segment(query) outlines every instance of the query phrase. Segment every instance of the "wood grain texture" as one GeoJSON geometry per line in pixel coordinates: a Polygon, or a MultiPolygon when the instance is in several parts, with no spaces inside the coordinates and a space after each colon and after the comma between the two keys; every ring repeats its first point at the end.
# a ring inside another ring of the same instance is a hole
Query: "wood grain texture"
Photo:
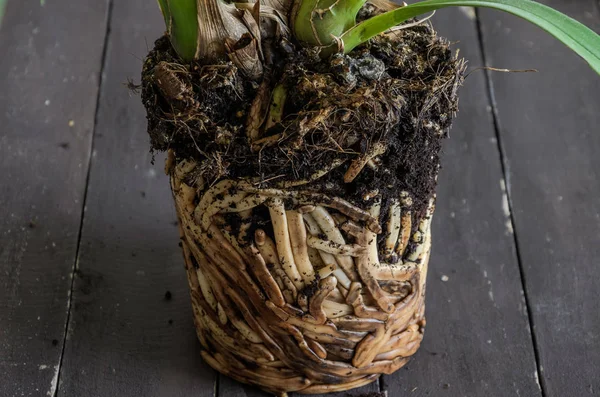
{"type": "Polygon", "coordinates": [[[72,270],[75,259],[92,134],[106,24],[107,2],[88,0],[77,1],[55,0],[42,7],[39,0],[13,0],[8,2],[0,31],[0,344],[0,396],[53,396],[63,343],[72,270]]]}
{"type": "Polygon", "coordinates": [[[202,361],[192,321],[191,305],[182,256],[178,243],[178,230],[167,179],[163,171],[163,158],[156,158],[156,165],[152,167],[144,110],[138,95],[132,95],[124,85],[129,77],[139,80],[142,61],[154,39],[162,33],[163,23],[156,4],[148,0],[114,1],[100,101],[80,251],[72,298],[72,308],[62,369],[60,375],[59,396],[187,396],[204,397],[213,396],[216,376],[202,361]]]}
{"type": "MultiPolygon", "coordinates": [[[[600,391],[600,312],[598,308],[600,297],[600,243],[600,134],[600,77],[590,70],[587,64],[542,31],[499,13],[481,12],[488,65],[506,68],[538,68],[538,74],[491,74],[506,165],[508,172],[508,184],[515,221],[519,250],[524,272],[540,360],[542,385],[546,396],[593,395],[600,391]]],[[[564,12],[600,32],[600,14],[597,2],[592,0],[568,1],[542,1],[564,12]]]]}
{"type": "MultiPolygon", "coordinates": [[[[468,77],[460,93],[460,112],[445,147],[439,181],[438,196],[432,234],[432,252],[427,283],[426,309],[427,325],[423,345],[411,362],[397,373],[383,378],[384,386],[390,396],[540,396],[540,391],[536,382],[536,365],[513,239],[505,209],[506,204],[501,185],[503,178],[483,72],[475,72],[468,77]]],[[[434,25],[441,35],[458,42],[459,54],[469,60],[470,69],[482,65],[478,44],[474,12],[470,9],[441,10],[434,18],[434,25]]]]}
{"type": "MultiPolygon", "coordinates": [[[[424,345],[409,365],[381,382],[391,396],[539,396],[535,361],[510,220],[511,207],[542,371],[539,376],[546,396],[592,396],[600,390],[600,318],[598,314],[600,217],[599,135],[600,79],[581,61],[543,31],[497,12],[480,12],[488,66],[505,68],[539,68],[539,74],[491,74],[511,205],[501,188],[502,173],[483,72],[471,74],[461,92],[461,112],[446,146],[434,225],[434,246],[429,271],[427,302],[428,325],[424,345]]],[[[201,360],[191,318],[190,304],[167,179],[162,173],[162,157],[151,167],[143,111],[138,96],[130,96],[123,84],[129,76],[137,80],[148,47],[164,27],[155,4],[146,0],[115,1],[98,121],[83,233],[58,396],[214,396],[216,375],[201,360]]],[[[11,0],[0,30],[0,247],[0,396],[55,395],[85,188],[109,1],[67,1],[11,0]]],[[[435,27],[452,40],[460,40],[461,53],[473,67],[481,65],[473,12],[466,9],[439,11],[435,27]]],[[[542,0],[600,31],[600,14],[597,0],[542,0]]],[[[219,397],[258,397],[266,394],[221,376],[219,397]]],[[[375,384],[352,395],[378,390],[375,384]]]]}

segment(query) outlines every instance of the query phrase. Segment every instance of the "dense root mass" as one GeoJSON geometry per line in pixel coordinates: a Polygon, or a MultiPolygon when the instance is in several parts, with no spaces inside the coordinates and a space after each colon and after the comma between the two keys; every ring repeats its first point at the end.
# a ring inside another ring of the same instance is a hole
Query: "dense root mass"
{"type": "Polygon", "coordinates": [[[373,382],[382,374],[390,374],[403,366],[419,347],[425,326],[424,311],[425,282],[431,239],[430,228],[434,205],[432,199],[415,233],[411,235],[410,210],[410,202],[404,193],[390,207],[389,219],[381,213],[381,201],[377,198],[364,210],[338,198],[331,198],[302,190],[259,189],[244,181],[224,179],[209,188],[193,177],[195,163],[183,159],[177,164],[169,160],[167,168],[176,205],[197,333],[203,347],[202,355],[206,362],[218,371],[242,382],[256,385],[279,396],[292,392],[312,394],[347,390],[373,382]],[[386,239],[390,252],[383,254],[377,248],[377,234],[383,227],[394,230],[386,239]],[[237,220],[227,214],[237,214],[237,220]]]}
{"type": "Polygon", "coordinates": [[[143,100],[148,112],[148,127],[153,150],[173,149],[178,158],[193,158],[202,163],[200,172],[207,183],[212,184],[222,178],[250,178],[258,187],[293,187],[310,182],[314,189],[345,198],[358,205],[374,189],[385,197],[399,190],[412,192],[414,213],[421,216],[435,188],[442,137],[446,135],[457,107],[456,91],[462,80],[463,63],[453,57],[446,42],[436,36],[429,26],[418,26],[380,36],[348,55],[338,55],[324,61],[308,50],[280,57],[278,64],[266,71],[263,81],[249,81],[230,63],[185,66],[178,63],[167,39],[159,39],[143,66],[143,100]]]}
{"type": "Polygon", "coordinates": [[[213,368],[240,381],[253,384],[281,396],[291,391],[311,394],[346,390],[364,385],[403,366],[420,345],[425,325],[424,310],[425,281],[431,240],[430,229],[441,142],[449,129],[457,104],[456,91],[462,80],[463,63],[452,57],[446,43],[436,37],[430,27],[418,26],[381,35],[349,55],[336,55],[325,61],[306,49],[294,54],[283,49],[259,82],[244,77],[231,63],[180,65],[166,39],[160,39],[146,61],[143,74],[143,100],[148,112],[148,127],[154,150],[168,150],[166,169],[175,199],[198,336],[203,346],[202,356],[213,368]]]}

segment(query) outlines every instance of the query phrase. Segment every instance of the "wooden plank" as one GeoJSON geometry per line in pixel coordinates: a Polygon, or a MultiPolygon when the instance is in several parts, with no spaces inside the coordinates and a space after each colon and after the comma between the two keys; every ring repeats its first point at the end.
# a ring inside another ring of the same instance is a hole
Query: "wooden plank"
{"type": "MultiPolygon", "coordinates": [[[[508,186],[514,215],[520,255],[525,276],[528,299],[531,305],[534,331],[540,361],[542,386],[546,396],[580,396],[598,393],[600,389],[600,320],[598,305],[600,298],[600,269],[597,264],[600,257],[600,137],[600,77],[590,70],[587,64],[542,31],[516,19],[499,13],[481,12],[487,59],[490,66],[510,68],[539,68],[538,74],[491,74],[508,177],[508,186]]],[[[600,32],[600,15],[597,0],[553,0],[542,2],[564,12],[600,32]]]]}
{"type": "Polygon", "coordinates": [[[234,380],[230,378],[220,374],[219,377],[218,397],[262,397],[269,396],[269,394],[262,391],[257,388],[239,383],[234,380]]]}
{"type": "Polygon", "coordinates": [[[0,396],[42,396],[54,394],[64,336],[72,269],[75,259],[89,157],[106,24],[107,1],[84,0],[74,2],[67,0],[52,0],[42,6],[39,0],[13,0],[8,2],[0,31],[0,245],[0,396]]]}
{"type": "MultiPolygon", "coordinates": [[[[506,203],[501,186],[503,178],[483,72],[475,72],[468,77],[461,91],[460,113],[446,143],[439,180],[437,207],[433,223],[433,244],[427,286],[427,326],[423,345],[413,360],[396,374],[384,377],[383,383],[390,396],[540,396],[540,391],[536,381],[536,366],[513,240],[509,220],[505,212],[506,203]]],[[[460,55],[469,60],[471,68],[483,65],[478,45],[474,11],[470,9],[440,10],[433,23],[441,34],[458,43],[460,55]]]]}
{"type": "Polygon", "coordinates": [[[163,158],[158,158],[152,167],[144,112],[139,96],[131,94],[123,84],[130,76],[139,80],[143,58],[152,42],[162,33],[164,25],[155,2],[144,0],[114,1],[99,108],[79,259],[72,298],[72,307],[58,396],[193,396],[202,397],[213,396],[216,376],[202,361],[192,321],[191,303],[178,240],[178,231],[167,179],[163,171],[163,158]]]}

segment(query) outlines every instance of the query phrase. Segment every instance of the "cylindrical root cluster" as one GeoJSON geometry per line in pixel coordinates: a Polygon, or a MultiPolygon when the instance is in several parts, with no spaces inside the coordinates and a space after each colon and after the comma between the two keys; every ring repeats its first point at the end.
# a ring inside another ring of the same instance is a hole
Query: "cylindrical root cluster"
{"type": "Polygon", "coordinates": [[[361,207],[339,198],[297,187],[291,189],[261,188],[249,181],[223,179],[211,186],[205,185],[202,177],[195,174],[196,164],[184,160],[175,165],[172,156],[167,166],[180,224],[181,239],[192,298],[195,323],[205,361],[216,370],[239,381],[254,385],[280,396],[290,392],[313,394],[346,390],[367,384],[402,367],[418,348],[423,336],[425,279],[431,240],[430,225],[434,205],[432,199],[425,215],[418,219],[411,212],[412,203],[409,192],[399,192],[396,198],[371,198],[361,207]]]}

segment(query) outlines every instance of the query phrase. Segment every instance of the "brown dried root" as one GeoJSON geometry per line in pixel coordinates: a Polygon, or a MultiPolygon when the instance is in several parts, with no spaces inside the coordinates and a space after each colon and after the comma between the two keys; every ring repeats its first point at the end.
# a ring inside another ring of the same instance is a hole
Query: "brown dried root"
{"type": "Polygon", "coordinates": [[[344,176],[344,182],[349,183],[353,181],[359,174],[367,163],[372,160],[376,157],[386,152],[386,145],[381,142],[377,142],[366,152],[358,157],[357,159],[353,160],[349,167],[344,176]]]}
{"type": "Polygon", "coordinates": [[[303,185],[308,184],[324,176],[336,168],[343,164],[347,160],[343,159],[336,159],[331,162],[328,166],[318,171],[313,174],[308,178],[304,180],[289,181],[285,181],[278,184],[278,186],[282,188],[286,188],[295,187],[303,185]]]}
{"type": "MultiPolygon", "coordinates": [[[[389,220],[386,225],[386,229],[387,235],[384,246],[384,250],[382,254],[382,259],[386,260],[391,258],[397,243],[400,232],[401,226],[401,209],[399,201],[395,199],[392,199],[389,209],[389,220]]],[[[396,262],[397,260],[392,259],[391,262],[396,262]]]]}
{"type": "Polygon", "coordinates": [[[355,223],[351,221],[348,220],[340,224],[340,228],[344,231],[351,236],[356,238],[356,237],[360,236],[363,232],[363,228],[362,228],[355,223]]]}
{"type": "Polygon", "coordinates": [[[229,206],[220,209],[219,213],[237,213],[249,210],[254,208],[264,203],[268,198],[267,196],[263,196],[256,194],[252,194],[245,197],[237,202],[232,202],[229,206]]]}
{"type": "MultiPolygon", "coordinates": [[[[176,194],[175,197],[176,207],[180,217],[181,223],[186,231],[185,236],[191,251],[197,258],[200,245],[208,260],[209,267],[213,266],[212,262],[232,280],[223,287],[232,290],[233,285],[243,291],[255,307],[261,307],[265,299],[263,293],[245,271],[245,264],[230,244],[229,247],[218,244],[224,241],[228,244],[222,235],[220,239],[209,237],[209,234],[202,232],[201,228],[196,225],[189,213],[183,210],[184,204],[180,196],[176,194]]],[[[210,226],[217,230],[209,230],[209,232],[220,233],[214,224],[210,226]]]]}
{"type": "Polygon", "coordinates": [[[350,280],[346,274],[342,269],[338,267],[332,272],[338,280],[338,286],[341,292],[345,287],[350,285],[352,281],[350,280]]]}
{"type": "Polygon", "coordinates": [[[193,212],[196,206],[195,205],[194,201],[196,196],[196,192],[193,188],[182,182],[180,185],[179,191],[181,195],[183,200],[186,204],[186,210],[191,213],[193,212]]]}
{"type": "Polygon", "coordinates": [[[327,358],[327,352],[323,346],[319,343],[311,339],[307,339],[306,342],[310,348],[319,358],[323,359],[327,358]]]}
{"type": "Polygon", "coordinates": [[[417,324],[411,324],[406,330],[396,335],[391,337],[387,343],[381,348],[384,352],[375,356],[375,360],[387,360],[394,359],[398,357],[408,357],[413,355],[418,348],[422,339],[423,335],[419,330],[420,326],[417,324]]]}
{"type": "MultiPolygon", "coordinates": [[[[234,182],[230,180],[222,180],[207,190],[203,195],[199,203],[194,212],[194,218],[204,231],[208,230],[211,223],[211,216],[217,213],[218,210],[211,214],[208,211],[211,206],[215,203],[222,203],[222,199],[218,200],[217,196],[225,196],[224,193],[235,186],[234,182]]],[[[217,204],[216,208],[222,207],[222,205],[217,204]]],[[[243,192],[244,196],[240,197],[240,200],[246,196],[243,192]]],[[[229,195],[225,197],[231,198],[229,195]]]]}
{"type": "MultiPolygon", "coordinates": [[[[241,319],[233,308],[228,297],[223,292],[222,288],[215,288],[215,294],[219,302],[222,312],[226,315],[226,319],[230,320],[234,327],[239,331],[241,335],[249,341],[256,344],[262,343],[262,339],[241,319]]],[[[217,286],[219,285],[218,280],[214,275],[209,272],[208,277],[212,285],[217,286]]],[[[219,315],[220,320],[223,325],[227,322],[222,320],[219,315]]]]}
{"type": "Polygon", "coordinates": [[[431,199],[429,204],[427,213],[424,218],[419,224],[419,230],[416,231],[413,236],[413,241],[417,244],[415,250],[408,255],[407,258],[412,261],[419,262],[424,252],[426,245],[426,239],[430,238],[430,228],[431,220],[433,212],[434,204],[434,199],[431,199]]]}
{"type": "Polygon", "coordinates": [[[309,259],[313,267],[313,269],[319,269],[325,266],[325,264],[322,259],[318,251],[313,248],[309,247],[307,249],[307,254],[308,252],[309,259]]]}
{"type": "Polygon", "coordinates": [[[269,344],[269,350],[263,344],[252,344],[250,348],[257,349],[263,352],[268,362],[276,360],[272,354],[274,346],[272,346],[269,335],[265,332],[264,327],[260,322],[261,318],[256,316],[255,312],[250,310],[250,304],[261,313],[266,313],[264,306],[264,296],[260,301],[255,298],[248,288],[241,288],[237,285],[236,280],[231,278],[231,276],[227,279],[215,264],[209,261],[209,272],[216,287],[215,290],[219,289],[219,292],[225,296],[221,299],[226,303],[223,305],[228,315],[233,318],[237,317],[237,311],[241,314],[250,329],[259,335],[262,340],[265,344],[269,344]],[[237,310],[233,313],[230,301],[236,306],[237,310]]]}
{"type": "Polygon", "coordinates": [[[276,135],[271,135],[257,140],[252,143],[252,150],[256,152],[260,152],[263,149],[268,147],[273,146],[283,139],[283,134],[274,134],[276,135]]]}
{"type": "Polygon", "coordinates": [[[323,205],[334,209],[339,211],[343,214],[349,217],[354,220],[361,221],[365,222],[369,230],[375,233],[381,233],[382,229],[378,221],[378,218],[373,216],[367,212],[352,205],[344,200],[337,198],[333,198],[330,203],[324,203],[323,205]]]}
{"type": "MultiPolygon", "coordinates": [[[[356,264],[358,272],[367,289],[375,300],[380,308],[387,313],[392,313],[394,310],[394,305],[392,301],[381,288],[373,274],[373,269],[377,268],[379,264],[377,249],[377,239],[375,233],[365,230],[361,237],[357,240],[359,244],[367,247],[366,253],[357,258],[356,264]]],[[[371,208],[371,213],[374,217],[379,215],[380,204],[376,203],[371,208]]]]}
{"type": "Polygon", "coordinates": [[[402,214],[401,219],[401,228],[396,249],[396,253],[400,259],[402,258],[407,247],[411,232],[412,228],[412,214],[410,208],[412,205],[412,200],[409,196],[407,192],[402,192],[400,200],[402,205],[405,209],[402,214]]]}
{"type": "Polygon", "coordinates": [[[281,265],[283,269],[297,289],[300,290],[304,287],[304,283],[296,265],[294,256],[292,251],[287,221],[285,214],[285,207],[282,200],[279,198],[273,198],[267,203],[275,236],[277,251],[281,265]]]}
{"type": "Polygon", "coordinates": [[[365,247],[358,245],[354,244],[350,245],[346,244],[339,244],[333,241],[329,240],[324,240],[312,235],[307,237],[306,243],[311,247],[334,255],[347,256],[351,256],[356,257],[364,253],[365,247]]]}
{"type": "Polygon", "coordinates": [[[353,314],[354,311],[352,306],[330,300],[324,300],[322,307],[326,314],[328,319],[333,319],[353,314]]]}
{"type": "Polygon", "coordinates": [[[419,270],[419,266],[414,262],[408,262],[408,261],[399,265],[397,264],[386,264],[382,263],[378,266],[372,269],[371,273],[377,280],[382,281],[387,281],[391,280],[400,281],[406,281],[412,278],[415,273],[419,270]]]}
{"type": "Polygon", "coordinates": [[[269,299],[277,305],[281,307],[285,305],[285,300],[282,294],[281,290],[283,286],[279,286],[269,271],[265,261],[260,252],[253,244],[247,248],[248,256],[250,257],[249,264],[255,276],[265,291],[269,299]]]}
{"type": "Polygon", "coordinates": [[[373,374],[368,376],[360,378],[354,381],[342,384],[318,384],[310,386],[302,390],[302,394],[317,394],[332,393],[352,389],[361,387],[371,383],[378,379],[380,375],[378,374],[373,374]]]}
{"type": "Polygon", "coordinates": [[[241,244],[248,244],[254,236],[250,236],[249,233],[253,223],[251,218],[252,216],[252,210],[246,210],[239,213],[238,214],[240,221],[237,237],[241,244]]]}
{"type": "Polygon", "coordinates": [[[200,254],[197,259],[199,266],[196,270],[197,277],[202,294],[207,302],[210,306],[216,313],[217,309],[217,301],[215,298],[209,283],[207,279],[204,275],[202,269],[204,269],[208,266],[206,264],[207,260],[204,254],[200,254]]]}
{"type": "Polygon", "coordinates": [[[319,282],[319,289],[313,296],[310,300],[309,310],[316,324],[324,324],[327,319],[327,313],[323,309],[322,305],[324,301],[327,297],[335,288],[337,283],[337,279],[333,276],[329,276],[319,282]]]}
{"type": "Polygon", "coordinates": [[[213,217],[213,220],[223,236],[231,245],[243,259],[244,263],[249,263],[250,259],[247,253],[240,245],[237,238],[230,233],[231,229],[228,224],[225,220],[222,215],[217,215],[213,217]]]}
{"type": "Polygon", "coordinates": [[[266,117],[268,110],[270,91],[269,89],[270,83],[269,79],[265,78],[259,86],[258,90],[249,110],[246,125],[246,133],[251,143],[259,139],[260,135],[260,127],[263,123],[266,117]]]}
{"type": "Polygon", "coordinates": [[[272,357],[272,356],[263,350],[256,348],[255,344],[249,342],[245,339],[228,335],[225,330],[202,309],[200,309],[199,316],[196,316],[197,320],[205,326],[212,334],[213,338],[221,343],[231,351],[243,357],[259,357],[269,361],[272,357]]]}
{"type": "Polygon", "coordinates": [[[202,351],[202,357],[210,366],[222,373],[240,382],[259,386],[281,397],[287,397],[287,393],[284,390],[291,392],[305,390],[311,381],[302,376],[289,377],[273,376],[269,376],[258,373],[258,372],[231,366],[227,359],[223,358],[217,352],[214,356],[207,352],[202,351]]]}
{"type": "Polygon", "coordinates": [[[306,112],[306,117],[301,120],[299,124],[298,136],[293,146],[299,147],[299,146],[303,141],[303,137],[308,133],[314,130],[317,126],[321,125],[325,122],[335,109],[331,106],[323,108],[316,111],[312,111],[306,112]]]}
{"type": "Polygon", "coordinates": [[[328,297],[327,299],[340,303],[345,303],[346,301],[344,295],[343,296],[339,289],[334,289],[328,297]]]}
{"type": "Polygon", "coordinates": [[[297,297],[298,291],[295,285],[284,271],[280,264],[275,243],[270,239],[263,230],[257,229],[255,233],[255,239],[256,245],[267,266],[271,266],[274,277],[287,303],[293,304],[297,297]]]}
{"type": "Polygon", "coordinates": [[[246,182],[239,182],[238,187],[250,193],[257,193],[266,196],[283,199],[292,199],[303,205],[311,205],[327,207],[338,211],[355,221],[365,222],[368,229],[376,233],[381,233],[382,229],[377,218],[372,217],[369,213],[353,205],[347,201],[337,197],[331,198],[318,193],[267,188],[263,189],[257,188],[246,182]]]}
{"type": "Polygon", "coordinates": [[[176,158],[175,153],[172,149],[168,149],[165,161],[164,171],[167,176],[171,174],[175,168],[176,164],[176,158]]]}
{"type": "Polygon", "coordinates": [[[380,326],[372,333],[366,336],[356,347],[356,352],[353,358],[352,362],[355,367],[360,368],[366,367],[372,364],[376,356],[385,344],[396,331],[407,327],[410,320],[415,314],[416,305],[420,302],[419,295],[419,291],[414,291],[405,299],[395,305],[394,312],[388,319],[385,326],[380,326]]]}
{"type": "MultiPolygon", "coordinates": [[[[333,242],[341,246],[346,245],[344,238],[340,231],[337,227],[336,223],[327,210],[321,206],[317,206],[314,211],[310,214],[324,234],[333,242]]],[[[353,259],[346,255],[337,254],[335,257],[338,263],[352,282],[358,280],[358,276],[356,272],[353,259]]]]}
{"type": "MultiPolygon", "coordinates": [[[[332,273],[338,268],[338,264],[334,256],[326,252],[316,250],[317,254],[320,258],[323,265],[317,269],[317,273],[322,279],[328,276],[332,273]]],[[[313,236],[319,235],[321,232],[321,230],[317,223],[314,219],[310,214],[304,214],[303,217],[304,221],[309,233],[313,236]]],[[[313,251],[313,258],[315,258],[312,262],[317,267],[319,262],[316,258],[313,251]]],[[[315,248],[309,247],[313,250],[315,248]]],[[[311,252],[309,249],[309,255],[311,252]]]]}
{"type": "Polygon", "coordinates": [[[207,233],[200,234],[200,240],[205,242],[208,245],[214,247],[214,249],[219,250],[220,255],[224,256],[229,260],[231,264],[236,265],[237,268],[244,269],[246,264],[242,256],[229,241],[225,238],[223,234],[216,224],[211,224],[208,228],[207,233]]]}
{"type": "Polygon", "coordinates": [[[295,260],[296,266],[304,282],[304,285],[310,285],[316,276],[308,254],[307,239],[307,234],[302,215],[297,211],[286,211],[286,215],[293,256],[295,260]]]}
{"type": "Polygon", "coordinates": [[[383,321],[385,321],[388,319],[389,315],[380,311],[373,307],[369,307],[364,303],[363,298],[361,294],[362,290],[361,284],[355,281],[351,286],[346,299],[348,303],[353,306],[356,316],[364,318],[371,318],[383,321]]]}
{"type": "Polygon", "coordinates": [[[298,208],[297,211],[301,214],[309,213],[315,210],[316,206],[312,205],[305,205],[298,208]]]}
{"type": "Polygon", "coordinates": [[[373,332],[380,326],[385,323],[383,322],[384,321],[366,317],[362,318],[353,316],[346,316],[336,319],[332,320],[333,324],[340,330],[357,332],[365,331],[369,332],[373,332]]]}
{"type": "MultiPolygon", "coordinates": [[[[255,189],[246,182],[230,181],[204,191],[197,206],[194,188],[180,183],[175,195],[178,212],[181,219],[185,255],[196,257],[197,269],[186,259],[188,272],[193,274],[190,284],[198,333],[210,365],[225,373],[235,373],[239,379],[279,393],[295,390],[303,393],[324,390],[346,390],[348,386],[370,381],[382,373],[390,373],[406,363],[407,358],[416,351],[422,338],[423,294],[430,239],[430,223],[433,204],[425,217],[420,220],[412,250],[404,253],[407,261],[396,265],[381,263],[377,250],[377,236],[361,219],[372,219],[378,225],[380,206],[378,200],[368,211],[343,211],[330,213],[328,209],[344,202],[313,193],[301,192],[273,195],[278,189],[255,189]],[[275,242],[261,229],[253,229],[256,220],[251,209],[262,204],[268,206],[275,242]],[[345,236],[354,236],[358,244],[347,244],[345,236]],[[200,204],[205,208],[198,219],[191,216],[200,212],[200,204]],[[240,216],[223,216],[228,212],[239,212],[240,216]],[[240,219],[241,223],[229,224],[230,219],[240,219]],[[203,222],[209,222],[206,230],[201,226],[203,222]]],[[[385,254],[392,256],[401,242],[405,199],[391,201],[384,241],[385,254]]]]}

